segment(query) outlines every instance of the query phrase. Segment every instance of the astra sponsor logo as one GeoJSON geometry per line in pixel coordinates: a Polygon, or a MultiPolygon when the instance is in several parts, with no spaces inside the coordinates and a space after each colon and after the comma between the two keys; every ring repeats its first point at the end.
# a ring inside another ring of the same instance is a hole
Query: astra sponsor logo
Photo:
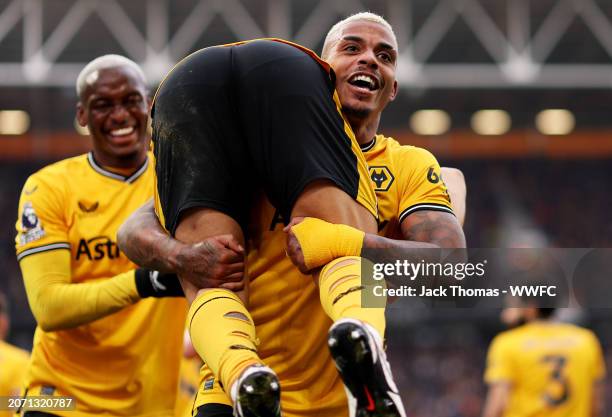
{"type": "Polygon", "coordinates": [[[98,236],[88,239],[80,238],[76,254],[76,260],[79,260],[84,257],[91,261],[97,260],[101,260],[106,258],[111,259],[117,259],[120,255],[120,251],[118,245],[107,236],[98,236]]]}

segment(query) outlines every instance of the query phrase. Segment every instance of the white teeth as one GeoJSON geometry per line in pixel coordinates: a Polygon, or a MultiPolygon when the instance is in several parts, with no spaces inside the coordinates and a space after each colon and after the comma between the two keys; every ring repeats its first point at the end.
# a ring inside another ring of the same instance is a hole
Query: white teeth
{"type": "Polygon", "coordinates": [[[368,83],[370,88],[374,88],[375,84],[375,82],[373,78],[369,76],[361,74],[359,75],[357,75],[351,79],[351,82],[361,81],[366,82],[368,83]]]}
{"type": "Polygon", "coordinates": [[[127,127],[125,128],[112,130],[110,133],[113,136],[123,136],[131,134],[134,130],[134,127],[127,127]]]}

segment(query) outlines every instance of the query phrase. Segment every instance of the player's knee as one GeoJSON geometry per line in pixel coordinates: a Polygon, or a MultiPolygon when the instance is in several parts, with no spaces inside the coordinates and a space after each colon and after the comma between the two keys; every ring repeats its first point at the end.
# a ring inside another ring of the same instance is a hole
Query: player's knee
{"type": "Polygon", "coordinates": [[[182,213],[175,233],[177,239],[184,242],[191,243],[196,243],[213,236],[217,236],[225,234],[230,234],[240,243],[244,243],[244,238],[242,230],[238,222],[230,216],[217,210],[204,207],[196,207],[187,210],[182,213]]]}

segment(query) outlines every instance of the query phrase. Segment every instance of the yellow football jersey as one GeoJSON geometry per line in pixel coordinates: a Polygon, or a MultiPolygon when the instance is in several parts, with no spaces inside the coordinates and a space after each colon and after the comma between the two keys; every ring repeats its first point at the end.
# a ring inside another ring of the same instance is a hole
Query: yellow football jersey
{"type": "MultiPolygon", "coordinates": [[[[186,306],[184,299],[167,298],[163,299],[144,299],[104,318],[70,329],[47,332],[38,327],[35,332],[32,356],[25,383],[26,395],[64,395],[75,398],[76,410],[52,412],[61,416],[82,417],[95,415],[114,416],[172,416],[174,412],[186,306]]],[[[80,283],[105,279],[136,268],[118,248],[116,238],[117,229],[131,213],[153,196],[154,170],[148,159],[142,167],[129,177],[118,175],[101,167],[89,153],[52,164],[31,175],[26,182],[20,198],[16,242],[17,260],[54,250],[70,250],[72,283],[80,283]]]]}
{"type": "Polygon", "coordinates": [[[590,331],[573,325],[550,322],[534,322],[499,334],[493,341],[489,349],[485,377],[486,383],[507,382],[511,384],[511,396],[503,417],[590,417],[594,383],[605,376],[605,367],[600,345],[595,335],[590,331]]]}
{"type": "MultiPolygon", "coordinates": [[[[266,199],[262,199],[256,209],[249,233],[251,237],[247,266],[250,279],[249,311],[256,325],[257,336],[260,341],[258,348],[260,358],[277,373],[280,381],[283,412],[286,417],[348,417],[347,400],[344,387],[329,353],[327,342],[327,332],[332,323],[321,307],[318,289],[310,276],[302,275],[293,265],[285,253],[285,234],[283,230],[283,220],[266,199]]],[[[401,146],[393,139],[380,135],[363,149],[377,193],[382,233],[399,234],[400,219],[421,208],[451,211],[446,189],[440,178],[440,168],[434,157],[428,152],[420,148],[401,146]],[[387,179],[380,184],[379,172],[384,172],[387,179]]],[[[217,382],[204,366],[195,408],[207,403],[219,402],[230,404],[217,382]]]]}
{"type": "Polygon", "coordinates": [[[432,210],[452,213],[451,201],[445,184],[442,179],[438,162],[430,152],[422,148],[406,145],[401,145],[394,139],[378,134],[371,142],[361,147],[369,167],[370,177],[374,185],[378,199],[379,209],[379,233],[383,236],[398,239],[402,238],[400,227],[402,221],[409,215],[420,210],[432,210]]]}
{"type": "MultiPolygon", "coordinates": [[[[29,353],[26,351],[11,345],[1,340],[0,341],[0,396],[18,396],[22,390],[27,367],[29,360],[29,353]]],[[[0,417],[9,417],[13,415],[12,412],[0,410],[0,417]]]]}

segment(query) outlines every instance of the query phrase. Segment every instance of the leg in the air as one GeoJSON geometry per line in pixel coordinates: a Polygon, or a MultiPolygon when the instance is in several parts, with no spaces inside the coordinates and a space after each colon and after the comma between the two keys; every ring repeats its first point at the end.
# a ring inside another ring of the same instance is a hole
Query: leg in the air
{"type": "MultiPolygon", "coordinates": [[[[337,368],[349,393],[351,416],[392,417],[405,417],[405,412],[390,370],[383,347],[385,327],[385,307],[371,308],[364,308],[361,303],[361,296],[363,291],[361,258],[356,256],[347,256],[338,258],[327,264],[316,274],[322,307],[334,322],[328,334],[328,344],[337,368]]],[[[341,190],[328,182],[319,181],[310,185],[299,197],[292,211],[292,217],[315,217],[331,223],[345,224],[369,233],[376,233],[377,229],[376,221],[369,211],[341,190]]],[[[354,235],[353,239],[362,239],[362,236],[354,235]]]]}
{"type": "MultiPolygon", "coordinates": [[[[182,280],[184,290],[191,304],[187,319],[189,333],[195,350],[211,369],[234,402],[238,416],[280,415],[280,388],[275,374],[268,368],[263,365],[257,354],[257,340],[253,321],[245,305],[248,292],[235,293],[229,290],[220,288],[210,289],[199,289],[189,282],[182,280]]],[[[231,234],[244,246],[244,237],[241,229],[237,222],[223,213],[209,209],[200,208],[190,210],[181,220],[176,231],[176,238],[185,242],[194,243],[211,236],[231,234]]]]}

